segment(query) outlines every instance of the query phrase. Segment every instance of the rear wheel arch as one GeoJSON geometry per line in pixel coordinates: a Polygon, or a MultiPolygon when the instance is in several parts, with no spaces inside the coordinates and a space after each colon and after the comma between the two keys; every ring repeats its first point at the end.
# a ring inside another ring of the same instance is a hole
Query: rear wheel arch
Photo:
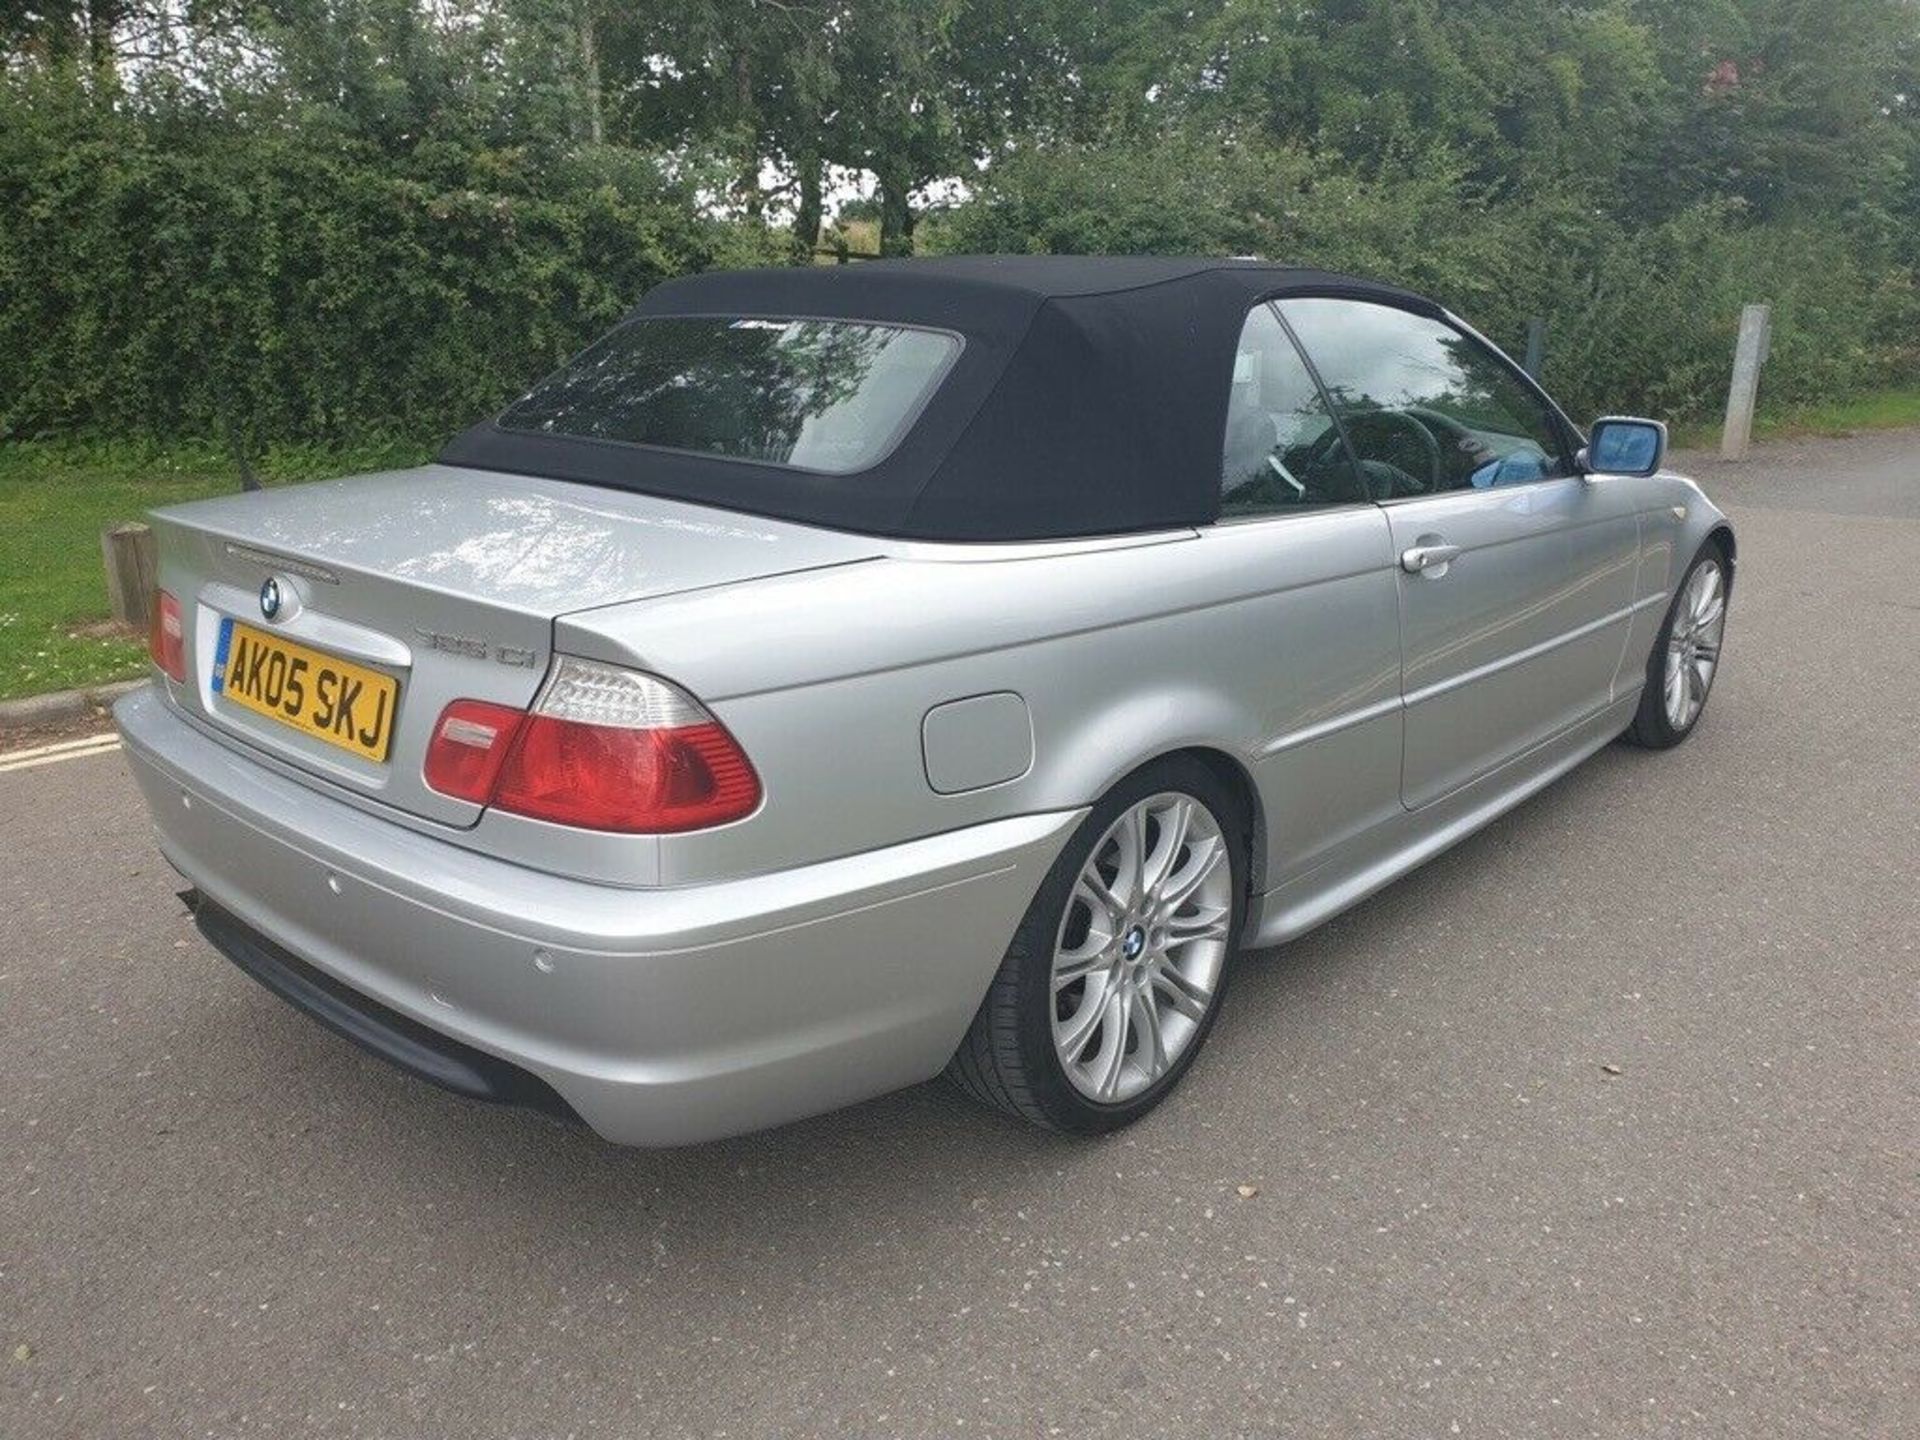
{"type": "Polygon", "coordinates": [[[1176,756],[1189,756],[1205,766],[1237,797],[1242,807],[1239,819],[1243,825],[1249,898],[1263,893],[1266,867],[1267,825],[1264,807],[1251,774],[1242,762],[1222,750],[1210,747],[1190,747],[1169,753],[1176,756]]]}
{"type": "Polygon", "coordinates": [[[1245,763],[1223,748],[1201,744],[1174,747],[1148,756],[1115,777],[1088,801],[1094,805],[1144,770],[1184,757],[1202,765],[1236,798],[1241,808],[1237,817],[1245,847],[1249,898],[1263,893],[1266,875],[1267,817],[1256,785],[1245,763]]]}
{"type": "Polygon", "coordinates": [[[1244,757],[1262,732],[1259,718],[1235,698],[1207,684],[1177,683],[1153,687],[1130,687],[1104,698],[1103,703],[1066,707],[1054,714],[1043,704],[1034,705],[1036,759],[1024,795],[1037,808],[1061,809],[1096,805],[1143,770],[1177,756],[1188,756],[1204,766],[1241,802],[1255,894],[1265,879],[1267,820],[1249,763],[1244,757]]]}

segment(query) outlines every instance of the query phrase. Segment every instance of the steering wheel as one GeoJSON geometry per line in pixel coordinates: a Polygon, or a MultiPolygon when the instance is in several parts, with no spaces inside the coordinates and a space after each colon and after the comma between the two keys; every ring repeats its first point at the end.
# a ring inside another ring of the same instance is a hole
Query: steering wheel
{"type": "MultiPolygon", "coordinates": [[[[1417,447],[1426,463],[1427,475],[1424,479],[1392,461],[1373,455],[1359,461],[1363,467],[1362,484],[1369,483],[1368,469],[1377,465],[1390,473],[1389,487],[1397,494],[1416,495],[1435,493],[1444,486],[1444,461],[1438,440],[1420,420],[1407,413],[1383,409],[1358,413],[1346,419],[1346,431],[1362,455],[1369,447],[1361,445],[1361,437],[1369,432],[1405,431],[1417,438],[1417,447]]],[[[1330,429],[1315,442],[1308,465],[1309,469],[1316,468],[1329,460],[1341,441],[1338,429],[1330,429]]],[[[1396,498],[1392,494],[1370,498],[1396,498]]]]}

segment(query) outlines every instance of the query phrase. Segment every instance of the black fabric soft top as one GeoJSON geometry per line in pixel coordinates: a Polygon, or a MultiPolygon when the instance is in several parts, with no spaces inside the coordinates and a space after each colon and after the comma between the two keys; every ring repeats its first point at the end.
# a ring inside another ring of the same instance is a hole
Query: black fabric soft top
{"type": "Polygon", "coordinates": [[[456,436],[440,454],[446,463],[581,481],[842,530],[932,541],[1006,541],[1114,534],[1209,523],[1218,516],[1223,442],[1235,350],[1247,315],[1262,300],[1305,294],[1375,299],[1429,315],[1438,307],[1405,291],[1336,275],[1251,261],[1139,258],[1013,256],[868,262],[850,266],[717,272],[669,281],[649,292],[624,322],[667,314],[850,319],[941,328],[964,337],[962,354],[900,443],[869,470],[841,475],[578,437],[508,430],[488,421],[456,436]]]}

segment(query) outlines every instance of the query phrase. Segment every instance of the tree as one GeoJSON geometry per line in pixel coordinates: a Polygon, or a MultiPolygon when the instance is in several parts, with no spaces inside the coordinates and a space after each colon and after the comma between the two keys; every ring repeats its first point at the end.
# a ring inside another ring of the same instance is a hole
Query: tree
{"type": "Polygon", "coordinates": [[[1912,162],[1912,130],[1902,119],[1911,103],[1911,63],[1920,17],[1910,0],[1715,0],[1646,0],[1680,112],[1653,149],[1657,168],[1647,185],[1662,192],[1669,207],[1701,195],[1736,196],[1761,217],[1854,213],[1883,206],[1912,162]]]}

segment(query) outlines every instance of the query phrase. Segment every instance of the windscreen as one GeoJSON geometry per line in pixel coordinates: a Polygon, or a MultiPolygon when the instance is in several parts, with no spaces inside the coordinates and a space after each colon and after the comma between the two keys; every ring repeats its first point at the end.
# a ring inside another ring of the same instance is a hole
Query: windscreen
{"type": "Polygon", "coordinates": [[[665,316],[634,319],[597,342],[506,410],[497,422],[502,429],[620,442],[839,474],[864,470],[884,458],[908,428],[959,352],[961,340],[946,332],[851,321],[711,316],[665,316]]]}

